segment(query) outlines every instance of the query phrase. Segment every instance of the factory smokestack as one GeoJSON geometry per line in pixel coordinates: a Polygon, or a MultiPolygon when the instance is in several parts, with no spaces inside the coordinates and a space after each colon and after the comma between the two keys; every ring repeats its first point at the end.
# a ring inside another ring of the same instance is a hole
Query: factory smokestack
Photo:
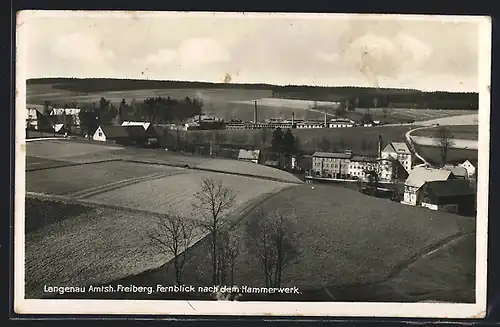
{"type": "Polygon", "coordinates": [[[382,146],[382,135],[379,135],[378,138],[378,152],[377,154],[379,158],[381,158],[382,146]]]}
{"type": "Polygon", "coordinates": [[[327,112],[325,108],[324,115],[324,127],[326,128],[328,127],[327,122],[327,112]]]}
{"type": "Polygon", "coordinates": [[[292,114],[292,128],[295,122],[295,116],[293,111],[292,114]]]}
{"type": "Polygon", "coordinates": [[[256,114],[258,114],[257,110],[258,112],[257,105],[257,101],[255,101],[254,104],[254,123],[257,123],[258,115],[256,114]]]}

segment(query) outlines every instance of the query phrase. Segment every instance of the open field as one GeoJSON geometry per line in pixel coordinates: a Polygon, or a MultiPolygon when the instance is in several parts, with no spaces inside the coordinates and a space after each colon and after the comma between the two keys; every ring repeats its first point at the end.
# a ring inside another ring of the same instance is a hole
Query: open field
{"type": "MultiPolygon", "coordinates": [[[[345,188],[328,185],[316,185],[314,190],[305,185],[284,190],[266,201],[260,207],[263,211],[292,206],[298,216],[296,229],[299,233],[297,244],[300,254],[295,263],[284,270],[282,286],[297,286],[302,291],[313,295],[315,299],[327,297],[323,289],[328,288],[338,302],[347,299],[356,301],[354,293],[342,293],[347,289],[361,284],[365,287],[371,287],[372,294],[363,293],[362,298],[370,297],[371,301],[388,301],[392,298],[401,301],[413,300],[411,292],[414,276],[419,275],[419,283],[431,283],[453,278],[458,284],[444,284],[447,288],[421,295],[419,299],[436,300],[453,297],[449,294],[462,288],[469,302],[472,290],[464,289],[471,286],[470,279],[474,274],[474,251],[461,247],[447,256],[443,263],[428,260],[435,249],[437,256],[441,247],[464,235],[475,232],[475,220],[441,212],[406,206],[386,200],[369,197],[345,188]],[[398,290],[388,291],[386,287],[376,287],[393,280],[398,290]],[[434,264],[433,273],[425,275],[434,264]],[[461,269],[455,270],[459,264],[461,269]]],[[[246,244],[248,237],[239,223],[233,232],[243,246],[237,262],[235,277],[235,285],[264,286],[262,273],[257,260],[248,250],[246,244]]],[[[186,268],[184,282],[193,285],[210,285],[209,241],[205,240],[189,250],[191,258],[186,268]]],[[[116,281],[121,284],[128,283],[143,285],[169,284],[173,282],[171,265],[116,281]]],[[[122,297],[141,299],[152,298],[142,293],[122,297]]],[[[251,212],[244,220],[258,219],[251,212]]]]}
{"type": "MultiPolygon", "coordinates": [[[[453,125],[445,127],[453,134],[453,138],[459,139],[472,140],[478,140],[478,125],[453,125]]],[[[440,128],[439,125],[435,127],[431,127],[427,129],[423,129],[412,132],[412,136],[423,136],[434,137],[436,133],[440,128]]]]}
{"type": "Polygon", "coordinates": [[[141,272],[161,265],[170,258],[153,246],[147,236],[159,218],[154,214],[146,212],[132,212],[83,204],[85,210],[75,210],[74,205],[48,200],[42,204],[36,204],[39,199],[27,197],[27,208],[44,209],[41,211],[26,210],[26,221],[46,219],[44,213],[59,211],[64,212],[64,218],[46,226],[26,233],[25,251],[26,255],[26,297],[31,298],[38,298],[42,296],[43,285],[61,285],[84,286],[89,284],[104,283],[110,280],[141,272]]]}
{"type": "Polygon", "coordinates": [[[75,192],[93,189],[97,187],[112,186],[117,183],[149,176],[161,176],[169,174],[179,173],[185,171],[180,168],[156,165],[149,165],[118,161],[111,161],[99,163],[55,168],[31,171],[27,172],[26,179],[27,183],[26,187],[27,191],[47,194],[70,195],[75,192]]]}
{"type": "Polygon", "coordinates": [[[221,180],[225,186],[233,189],[236,199],[234,210],[236,210],[250,200],[263,194],[276,192],[288,186],[288,184],[251,178],[206,172],[192,172],[180,175],[175,175],[141,182],[127,186],[109,192],[99,193],[84,200],[94,203],[102,203],[116,205],[122,207],[142,210],[160,213],[165,213],[171,210],[199,219],[201,214],[193,209],[193,204],[195,201],[194,194],[199,191],[202,182],[204,178],[210,178],[216,180],[221,180]]]}
{"type": "Polygon", "coordinates": [[[455,115],[452,115],[448,117],[437,118],[433,119],[428,119],[417,123],[422,126],[443,125],[451,126],[455,125],[459,126],[460,125],[478,125],[478,116],[477,112],[473,113],[466,114],[466,112],[462,111],[457,111],[455,115]]]}
{"type": "MultiPolygon", "coordinates": [[[[113,91],[106,91],[87,93],[58,89],[58,84],[27,84],[27,102],[36,105],[41,105],[47,100],[54,104],[61,105],[75,103],[80,105],[87,103],[97,103],[102,96],[113,103],[118,104],[123,99],[130,103],[134,98],[138,103],[149,97],[169,97],[179,99],[187,97],[195,97],[200,99],[204,102],[203,112],[225,119],[236,118],[248,121],[253,119],[254,107],[254,101],[257,101],[259,110],[258,114],[259,120],[279,117],[284,118],[291,118],[293,112],[297,119],[323,119],[323,109],[315,110],[311,108],[315,101],[271,98],[273,92],[269,89],[231,88],[182,88],[163,89],[157,88],[135,90],[113,91]]],[[[370,110],[375,120],[379,120],[389,123],[396,123],[411,120],[417,121],[472,113],[476,111],[454,110],[439,110],[431,109],[427,110],[396,108],[388,109],[374,108],[370,110]]],[[[360,109],[355,112],[347,113],[348,118],[358,120],[368,109],[360,109]]],[[[332,102],[318,101],[318,106],[330,106],[332,102]]],[[[334,110],[330,110],[330,114],[334,115],[334,110]]]]}
{"type": "Polygon", "coordinates": [[[26,170],[28,171],[38,169],[44,169],[48,168],[55,167],[65,166],[73,164],[72,162],[61,160],[55,160],[43,158],[38,157],[26,156],[26,170]]]}
{"type": "MultiPolygon", "coordinates": [[[[463,149],[457,148],[449,149],[447,156],[447,163],[460,163],[466,160],[478,160],[478,150],[463,149]]],[[[440,147],[421,145],[415,144],[418,153],[422,155],[425,159],[431,163],[436,164],[441,163],[440,151],[440,147]]]]}
{"type": "MultiPolygon", "coordinates": [[[[177,153],[149,149],[133,148],[124,148],[91,141],[57,140],[52,140],[48,141],[36,141],[27,143],[28,170],[41,168],[37,162],[45,159],[50,160],[62,161],[72,163],[91,163],[96,161],[115,160],[135,161],[139,163],[164,164],[182,166],[186,165],[201,169],[207,169],[236,174],[248,174],[263,178],[275,179],[287,182],[301,182],[298,178],[289,173],[269,167],[240,161],[190,155],[184,155],[177,153]]],[[[53,165],[60,166],[56,161],[53,165]]],[[[51,165],[45,162],[46,167],[51,165]]]]}
{"type": "Polygon", "coordinates": [[[122,147],[102,144],[98,143],[82,142],[76,142],[68,140],[45,140],[41,141],[33,141],[27,143],[27,156],[38,157],[48,159],[65,159],[80,156],[89,156],[98,153],[109,153],[113,151],[122,149],[122,147]]]}

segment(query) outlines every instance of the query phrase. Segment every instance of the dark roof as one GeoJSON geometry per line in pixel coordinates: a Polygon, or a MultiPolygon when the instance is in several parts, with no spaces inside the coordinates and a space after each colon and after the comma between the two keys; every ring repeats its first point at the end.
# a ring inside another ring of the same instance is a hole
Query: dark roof
{"type": "Polygon", "coordinates": [[[457,180],[451,179],[453,180],[439,181],[432,181],[426,183],[428,188],[432,193],[438,197],[451,197],[456,196],[475,195],[475,190],[470,186],[470,181],[466,180],[457,180]]]}
{"type": "Polygon", "coordinates": [[[145,130],[143,126],[123,126],[128,134],[129,137],[134,138],[147,138],[149,135],[149,133],[145,130]]]}
{"type": "Polygon", "coordinates": [[[121,138],[125,138],[129,137],[129,135],[124,126],[100,126],[106,137],[106,138],[110,139],[121,138]]]}
{"type": "Polygon", "coordinates": [[[375,157],[363,156],[354,155],[351,159],[351,161],[362,162],[377,162],[378,160],[379,159],[375,157]]]}
{"type": "Polygon", "coordinates": [[[141,126],[100,126],[106,136],[107,139],[135,138],[143,138],[148,137],[149,133],[141,126]]]}
{"type": "Polygon", "coordinates": [[[313,157],[330,158],[349,159],[354,155],[347,153],[338,153],[320,152],[315,152],[313,155],[313,157]]]}

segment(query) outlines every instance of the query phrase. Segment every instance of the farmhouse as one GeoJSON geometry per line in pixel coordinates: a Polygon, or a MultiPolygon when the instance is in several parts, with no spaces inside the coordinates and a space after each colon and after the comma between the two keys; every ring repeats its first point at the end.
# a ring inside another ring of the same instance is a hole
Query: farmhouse
{"type": "Polygon", "coordinates": [[[422,188],[423,192],[422,206],[434,210],[440,210],[467,215],[471,215],[475,214],[476,191],[471,186],[468,180],[453,179],[452,180],[427,182],[422,188]]]}
{"type": "Polygon", "coordinates": [[[384,159],[390,159],[390,158],[398,160],[401,164],[406,170],[408,172],[410,172],[412,168],[412,154],[405,142],[391,142],[382,150],[380,156],[384,159]]]}
{"type": "Polygon", "coordinates": [[[477,163],[475,164],[469,160],[465,160],[464,162],[459,165],[460,166],[466,169],[468,177],[468,178],[472,178],[475,176],[476,172],[477,163]]]}
{"type": "Polygon", "coordinates": [[[401,203],[409,205],[421,205],[423,197],[422,188],[427,182],[436,181],[443,181],[448,180],[453,178],[453,174],[448,170],[423,167],[416,167],[412,169],[408,177],[405,182],[404,191],[404,197],[401,203]]]}
{"type": "Polygon", "coordinates": [[[468,175],[466,168],[456,165],[444,165],[442,168],[446,170],[448,170],[453,173],[454,177],[457,179],[467,179],[469,178],[468,175]]]}
{"type": "Polygon", "coordinates": [[[255,163],[259,163],[260,157],[260,150],[250,150],[240,149],[238,155],[238,160],[245,161],[247,161],[255,163]]]}
{"type": "Polygon", "coordinates": [[[146,146],[156,142],[156,137],[152,133],[148,133],[142,126],[99,126],[93,136],[93,140],[102,142],[111,141],[120,144],[139,145],[146,146]]]}
{"type": "Polygon", "coordinates": [[[471,186],[469,180],[452,179],[451,180],[426,182],[422,188],[422,200],[421,205],[432,210],[439,210],[462,214],[471,215],[475,213],[475,207],[476,191],[471,186]]]}
{"type": "Polygon", "coordinates": [[[38,121],[40,116],[43,115],[43,106],[37,105],[29,105],[27,108],[26,126],[27,128],[38,129],[38,121]]]}

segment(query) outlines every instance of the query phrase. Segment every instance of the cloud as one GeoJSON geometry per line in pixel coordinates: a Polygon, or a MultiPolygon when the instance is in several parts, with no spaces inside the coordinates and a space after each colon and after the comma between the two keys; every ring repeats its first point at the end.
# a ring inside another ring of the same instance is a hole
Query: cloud
{"type": "Polygon", "coordinates": [[[370,83],[374,86],[379,86],[379,78],[382,77],[395,79],[408,74],[418,74],[422,72],[421,68],[432,55],[432,49],[424,43],[408,34],[398,33],[390,37],[382,36],[371,33],[366,33],[356,38],[352,39],[344,49],[342,54],[347,63],[354,66],[367,77],[370,83]]]}
{"type": "Polygon", "coordinates": [[[181,42],[180,46],[175,49],[163,49],[139,59],[133,59],[132,62],[138,64],[164,66],[175,62],[182,66],[195,66],[227,62],[231,61],[231,55],[220,42],[212,38],[190,38],[181,42]]]}
{"type": "Polygon", "coordinates": [[[87,34],[77,33],[72,33],[74,34],[63,35],[58,38],[51,49],[53,54],[58,57],[64,59],[75,60],[89,62],[101,62],[106,61],[115,57],[115,53],[111,50],[104,47],[102,42],[98,39],[87,34]]]}

